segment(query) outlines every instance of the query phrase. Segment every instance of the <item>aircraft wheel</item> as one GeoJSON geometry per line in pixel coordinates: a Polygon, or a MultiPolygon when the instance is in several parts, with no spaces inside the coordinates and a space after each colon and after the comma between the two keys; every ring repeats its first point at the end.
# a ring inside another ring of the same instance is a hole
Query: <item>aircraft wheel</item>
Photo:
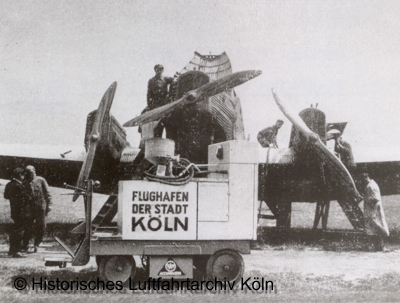
{"type": "Polygon", "coordinates": [[[227,281],[238,281],[242,278],[244,271],[244,261],[241,255],[237,252],[233,250],[226,249],[217,252],[210,257],[207,263],[206,269],[208,278],[211,279],[217,278],[215,279],[222,281],[226,278],[227,281]]]}
{"type": "Polygon", "coordinates": [[[123,283],[127,282],[130,277],[134,277],[136,273],[136,264],[134,258],[131,256],[117,255],[119,256],[105,256],[100,259],[99,274],[101,278],[105,281],[114,281],[112,282],[120,281],[123,283]]]}

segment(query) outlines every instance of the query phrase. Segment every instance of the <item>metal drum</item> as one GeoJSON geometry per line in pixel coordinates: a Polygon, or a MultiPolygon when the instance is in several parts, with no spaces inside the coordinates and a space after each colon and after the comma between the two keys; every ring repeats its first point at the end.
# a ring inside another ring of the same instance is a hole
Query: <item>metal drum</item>
{"type": "Polygon", "coordinates": [[[166,159],[169,158],[174,157],[175,147],[175,143],[173,140],[160,138],[153,138],[145,141],[145,158],[149,161],[155,165],[166,165],[166,159]]]}

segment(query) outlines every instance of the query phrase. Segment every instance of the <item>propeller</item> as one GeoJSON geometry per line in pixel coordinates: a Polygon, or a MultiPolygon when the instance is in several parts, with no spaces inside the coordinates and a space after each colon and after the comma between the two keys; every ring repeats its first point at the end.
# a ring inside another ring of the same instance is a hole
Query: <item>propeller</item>
{"type": "Polygon", "coordinates": [[[274,91],[272,91],[273,96],[278,106],[283,113],[300,131],[307,139],[310,143],[313,143],[319,139],[319,137],[316,133],[312,132],[306,124],[301,118],[298,114],[294,114],[296,110],[294,110],[287,104],[284,105],[283,103],[278,97],[274,91]]]}
{"type": "Polygon", "coordinates": [[[260,75],[262,72],[258,70],[250,70],[238,72],[228,75],[206,84],[194,90],[188,92],[181,98],[169,104],[156,108],[141,115],[125,123],[123,126],[128,127],[138,126],[153,121],[158,120],[162,117],[168,114],[177,108],[185,105],[194,103],[222,92],[233,88],[254,78],[260,75]]]}
{"type": "Polygon", "coordinates": [[[306,138],[309,143],[317,150],[320,155],[323,155],[326,164],[328,164],[336,173],[340,175],[340,180],[343,185],[350,184],[347,188],[348,194],[353,197],[354,201],[360,201],[360,195],[357,190],[354,181],[349,172],[342,162],[331,152],[329,150],[316,133],[312,132],[306,124],[301,118],[293,109],[286,104],[284,105],[282,101],[278,97],[274,91],[272,91],[273,96],[278,106],[286,117],[290,120],[293,124],[306,138]]]}
{"type": "MultiPolygon", "coordinates": [[[[85,182],[88,178],[91,170],[97,147],[101,139],[101,130],[105,117],[110,115],[110,110],[114,97],[117,85],[117,82],[113,82],[107,90],[104,95],[97,110],[95,119],[93,125],[89,140],[89,146],[77,181],[76,188],[86,188],[85,187],[85,182]]],[[[80,192],[78,189],[75,189],[73,197],[73,202],[75,202],[79,196],[80,192]]]]}

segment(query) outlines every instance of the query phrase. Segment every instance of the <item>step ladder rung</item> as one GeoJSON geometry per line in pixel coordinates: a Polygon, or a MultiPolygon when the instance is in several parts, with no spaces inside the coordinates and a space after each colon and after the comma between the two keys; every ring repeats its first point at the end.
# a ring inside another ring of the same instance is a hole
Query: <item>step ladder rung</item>
{"type": "Polygon", "coordinates": [[[115,215],[116,215],[118,207],[118,195],[119,194],[114,191],[108,198],[101,208],[100,210],[92,221],[92,229],[95,231],[102,226],[103,222],[105,223],[112,220],[115,215]]]}
{"type": "Polygon", "coordinates": [[[267,219],[271,219],[273,220],[277,218],[273,215],[260,214],[259,213],[258,218],[267,219]]]}
{"type": "Polygon", "coordinates": [[[357,229],[363,228],[363,214],[361,210],[358,205],[354,205],[354,204],[348,201],[344,200],[338,200],[338,202],[342,209],[344,213],[354,228],[357,229]]]}

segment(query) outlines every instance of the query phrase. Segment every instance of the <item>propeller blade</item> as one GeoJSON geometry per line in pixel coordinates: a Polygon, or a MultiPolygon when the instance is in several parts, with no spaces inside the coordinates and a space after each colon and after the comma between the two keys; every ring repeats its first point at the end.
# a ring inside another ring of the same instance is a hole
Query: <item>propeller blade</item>
{"type": "Polygon", "coordinates": [[[178,107],[184,105],[182,104],[188,103],[186,99],[187,99],[187,95],[173,102],[146,112],[139,116],[123,124],[124,127],[132,127],[141,125],[150,122],[158,120],[162,117],[168,114],[178,107]]]}
{"type": "Polygon", "coordinates": [[[204,94],[205,97],[210,97],[222,92],[240,85],[262,74],[262,72],[258,70],[250,70],[246,71],[242,71],[233,73],[206,84],[196,90],[198,94],[204,94]]]}
{"type": "Polygon", "coordinates": [[[278,106],[286,117],[290,120],[293,124],[307,139],[310,144],[317,150],[319,155],[324,159],[325,164],[335,171],[336,174],[339,175],[339,180],[341,184],[345,188],[348,195],[352,197],[354,201],[358,201],[360,196],[357,190],[353,179],[349,172],[342,162],[331,152],[329,150],[316,133],[312,132],[298,114],[295,114],[295,111],[288,105],[283,103],[274,92],[272,92],[275,100],[278,106]]]}
{"type": "MultiPolygon", "coordinates": [[[[117,85],[117,81],[111,84],[111,85],[105,93],[100,103],[98,110],[97,110],[95,119],[90,136],[88,152],[87,153],[79,175],[78,180],[76,186],[78,188],[85,188],[85,182],[88,178],[90,173],[95,155],[98,144],[101,139],[102,128],[105,117],[110,115],[110,111],[111,107],[114,97],[117,85]]],[[[75,202],[79,196],[80,191],[76,189],[73,196],[73,202],[75,202]]]]}
{"type": "Polygon", "coordinates": [[[178,107],[184,106],[184,105],[197,102],[205,98],[211,97],[226,90],[231,89],[252,79],[260,75],[263,72],[256,70],[250,70],[248,71],[243,71],[234,73],[223,77],[212,82],[206,84],[197,89],[190,91],[181,98],[169,104],[156,108],[141,115],[123,124],[124,127],[129,127],[138,126],[149,122],[158,120],[171,112],[178,107]]]}
{"type": "Polygon", "coordinates": [[[298,114],[294,114],[296,111],[291,108],[288,104],[283,105],[283,103],[278,97],[275,93],[276,92],[272,91],[273,96],[276,102],[276,103],[285,116],[293,123],[309,141],[311,137],[318,136],[316,133],[312,132],[298,114]]]}

